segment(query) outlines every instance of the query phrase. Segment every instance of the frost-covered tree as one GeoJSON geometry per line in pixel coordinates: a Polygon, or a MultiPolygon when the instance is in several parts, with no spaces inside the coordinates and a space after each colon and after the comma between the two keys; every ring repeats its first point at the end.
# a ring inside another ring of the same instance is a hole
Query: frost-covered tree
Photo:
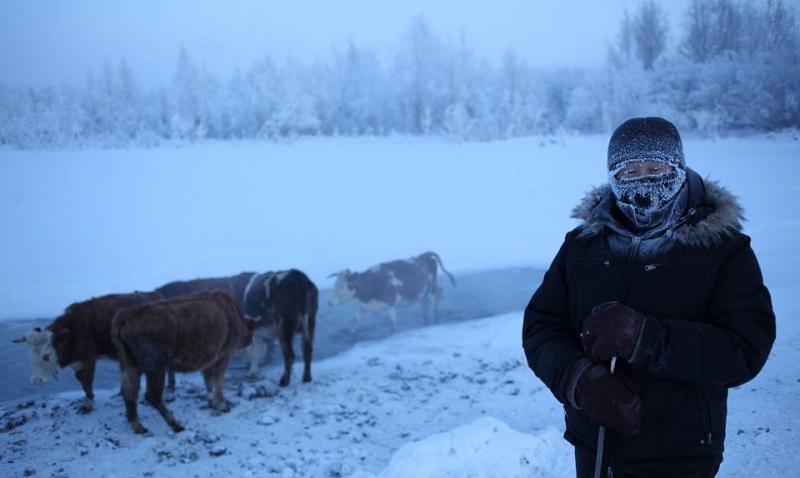
{"type": "Polygon", "coordinates": [[[500,100],[489,107],[486,97],[492,90],[490,69],[478,61],[474,50],[463,35],[460,35],[457,43],[445,43],[442,54],[441,74],[443,78],[435,107],[442,112],[437,114],[440,123],[436,126],[445,133],[456,140],[493,138],[493,122],[500,100]]]}
{"type": "Polygon", "coordinates": [[[638,11],[633,20],[633,36],[635,43],[635,49],[636,55],[642,66],[646,70],[652,70],[657,59],[664,53],[666,49],[668,30],[668,25],[667,20],[659,4],[654,0],[644,0],[640,5],[638,11]]]}
{"type": "Polygon", "coordinates": [[[743,37],[742,14],[739,5],[732,0],[693,0],[688,8],[686,18],[686,31],[680,47],[682,53],[693,62],[704,63],[719,55],[736,53],[741,50],[743,37]]]}
{"type": "Polygon", "coordinates": [[[185,48],[181,48],[175,72],[173,77],[172,98],[174,102],[174,113],[170,120],[171,124],[171,133],[173,138],[196,140],[209,136],[213,137],[218,134],[219,127],[217,118],[214,114],[218,111],[219,99],[221,89],[218,81],[205,67],[199,68],[195,65],[188,52],[185,48]]]}
{"type": "Polygon", "coordinates": [[[308,83],[308,78],[302,65],[291,60],[283,69],[283,73],[276,92],[274,111],[262,129],[261,134],[266,137],[273,138],[290,138],[303,135],[314,135],[318,133],[320,126],[319,118],[317,114],[315,102],[308,83]]]}
{"type": "Polygon", "coordinates": [[[533,70],[519,58],[513,50],[507,49],[503,55],[503,59],[494,81],[490,84],[485,84],[483,90],[483,96],[487,97],[493,106],[490,110],[491,115],[485,120],[478,118],[482,124],[489,122],[496,127],[492,130],[485,131],[485,138],[504,138],[524,136],[537,133],[545,110],[546,81],[541,73],[533,70]]]}
{"type": "Polygon", "coordinates": [[[743,25],[741,42],[743,52],[751,56],[761,53],[775,53],[787,55],[796,59],[799,53],[797,12],[789,8],[780,0],[768,0],[763,3],[743,3],[741,7],[741,16],[743,25]]]}
{"type": "Polygon", "coordinates": [[[135,139],[140,133],[143,125],[142,116],[142,96],[133,71],[127,63],[123,59],[120,63],[117,69],[118,75],[118,84],[113,96],[113,107],[117,112],[119,137],[127,139],[135,139]]]}
{"type": "Polygon", "coordinates": [[[623,19],[620,26],[620,30],[617,36],[617,40],[614,46],[609,47],[608,56],[608,60],[610,64],[618,68],[626,67],[632,63],[634,59],[635,41],[633,20],[632,20],[626,8],[623,15],[623,19]]]}
{"type": "Polygon", "coordinates": [[[403,45],[396,57],[392,73],[396,87],[399,128],[401,131],[416,134],[431,134],[437,107],[436,100],[442,88],[442,80],[440,67],[443,63],[444,48],[441,40],[431,29],[423,14],[412,19],[406,32],[403,45]]]}
{"type": "Polygon", "coordinates": [[[309,65],[293,60],[278,65],[268,57],[237,73],[223,86],[204,66],[195,64],[186,48],[180,51],[171,83],[143,92],[132,69],[124,60],[113,68],[108,61],[88,73],[84,84],[37,88],[10,88],[0,84],[0,147],[40,148],[151,145],[167,141],[250,138],[276,140],[307,135],[442,135],[461,141],[490,140],[567,132],[605,133],[629,116],[660,114],[671,118],[684,130],[716,135],[738,130],[775,130],[800,126],[800,49],[796,9],[781,0],[692,0],[680,27],[678,56],[666,50],[667,22],[655,0],[644,0],[633,15],[623,15],[618,38],[609,48],[609,61],[604,69],[547,70],[530,67],[509,49],[497,65],[480,58],[463,33],[456,40],[440,37],[422,15],[412,18],[390,61],[381,60],[377,54],[352,42],[309,65]]]}
{"type": "Polygon", "coordinates": [[[355,135],[360,134],[381,134],[386,130],[385,115],[388,99],[385,87],[387,81],[382,67],[376,55],[370,50],[357,47],[351,39],[343,52],[334,51],[332,61],[328,64],[318,64],[313,74],[316,78],[317,96],[322,130],[329,134],[355,135]]]}
{"type": "Polygon", "coordinates": [[[762,2],[723,0],[693,0],[687,10],[685,33],[681,43],[681,51],[691,61],[705,63],[720,55],[746,56],[751,58],[763,53],[780,53],[797,54],[798,38],[796,14],[779,0],[769,0],[762,2]]]}

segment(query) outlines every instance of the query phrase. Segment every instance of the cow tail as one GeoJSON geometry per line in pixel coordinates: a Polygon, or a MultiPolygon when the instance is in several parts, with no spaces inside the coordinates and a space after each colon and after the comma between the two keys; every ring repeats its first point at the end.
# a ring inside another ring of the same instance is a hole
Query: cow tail
{"type": "Polygon", "coordinates": [[[446,270],[438,254],[434,253],[435,252],[430,252],[430,253],[434,258],[438,264],[442,271],[442,272],[446,274],[450,280],[454,288],[456,286],[456,282],[454,277],[450,272],[446,270]]]}
{"type": "Polygon", "coordinates": [[[311,336],[313,338],[314,329],[315,329],[316,316],[318,309],[318,289],[314,283],[309,280],[309,291],[306,297],[306,309],[307,319],[304,323],[304,332],[307,336],[311,336]]]}
{"type": "Polygon", "coordinates": [[[134,356],[127,343],[122,338],[122,328],[126,325],[129,314],[127,314],[124,309],[117,312],[112,319],[111,338],[117,353],[117,358],[119,362],[121,371],[127,370],[136,363],[134,356]]]}
{"type": "Polygon", "coordinates": [[[231,316],[234,320],[229,330],[237,334],[238,338],[237,341],[241,341],[241,339],[246,333],[246,320],[241,307],[237,300],[231,295],[227,293],[219,294],[223,297],[231,316]]]}

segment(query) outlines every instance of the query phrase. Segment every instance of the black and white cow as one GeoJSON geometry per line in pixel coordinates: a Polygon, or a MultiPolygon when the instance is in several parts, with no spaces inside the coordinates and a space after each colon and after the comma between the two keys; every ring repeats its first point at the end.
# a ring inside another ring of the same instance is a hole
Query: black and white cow
{"type": "Polygon", "coordinates": [[[352,272],[348,269],[331,275],[337,277],[330,301],[330,306],[336,306],[349,299],[356,299],[361,303],[350,331],[355,332],[356,327],[366,312],[376,313],[384,309],[388,309],[393,331],[396,323],[396,307],[400,305],[420,303],[423,309],[423,319],[428,320],[431,295],[434,299],[434,315],[443,290],[437,284],[437,264],[455,287],[455,280],[452,274],[446,271],[438,254],[429,251],[409,259],[392,261],[376,265],[363,272],[352,272]]]}
{"type": "Polygon", "coordinates": [[[294,359],[293,340],[295,333],[300,332],[302,336],[304,365],[303,382],[311,381],[311,365],[316,317],[318,309],[318,290],[315,284],[301,271],[293,269],[283,271],[262,273],[253,276],[245,290],[242,306],[245,314],[256,320],[256,326],[253,343],[242,351],[249,364],[248,376],[255,377],[260,363],[266,353],[268,345],[274,340],[278,340],[284,359],[284,372],[280,380],[280,386],[284,387],[289,384],[294,359]]]}

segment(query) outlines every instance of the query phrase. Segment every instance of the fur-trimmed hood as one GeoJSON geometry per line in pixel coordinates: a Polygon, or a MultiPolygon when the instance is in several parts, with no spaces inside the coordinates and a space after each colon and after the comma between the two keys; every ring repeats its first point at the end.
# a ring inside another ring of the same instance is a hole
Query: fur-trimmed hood
{"type": "MultiPolygon", "coordinates": [[[[730,237],[741,232],[744,219],[743,209],[735,195],[715,181],[704,180],[694,171],[687,169],[687,180],[689,188],[689,204],[684,214],[668,228],[666,235],[679,243],[689,247],[708,249],[720,244],[730,237]]],[[[580,231],[580,237],[590,237],[598,234],[607,226],[619,231],[619,223],[612,224],[610,211],[615,201],[609,183],[593,188],[572,211],[571,217],[584,222],[576,228],[580,231]]]]}

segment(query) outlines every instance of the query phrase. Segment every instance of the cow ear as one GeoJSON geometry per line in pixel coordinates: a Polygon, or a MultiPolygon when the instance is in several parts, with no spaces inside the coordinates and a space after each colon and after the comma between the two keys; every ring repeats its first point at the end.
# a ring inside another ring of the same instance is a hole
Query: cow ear
{"type": "Polygon", "coordinates": [[[12,339],[12,343],[23,343],[27,342],[27,338],[25,336],[14,339],[12,339]]]}

